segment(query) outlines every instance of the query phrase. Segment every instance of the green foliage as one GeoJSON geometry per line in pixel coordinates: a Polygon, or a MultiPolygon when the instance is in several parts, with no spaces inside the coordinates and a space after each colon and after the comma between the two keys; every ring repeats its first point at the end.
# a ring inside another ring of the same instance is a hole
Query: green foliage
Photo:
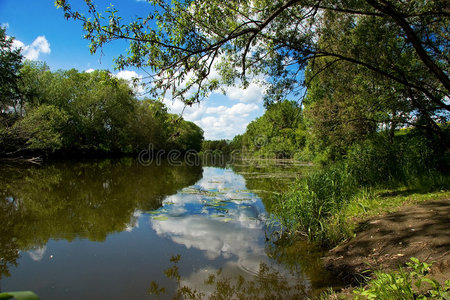
{"type": "Polygon", "coordinates": [[[387,273],[379,271],[375,273],[375,278],[369,281],[366,287],[362,287],[354,290],[357,299],[442,299],[447,299],[450,295],[448,291],[450,288],[450,280],[446,280],[445,287],[433,279],[429,278],[428,273],[432,264],[421,262],[417,259],[413,257],[407,265],[412,271],[402,269],[387,273]]]}
{"type": "Polygon", "coordinates": [[[241,138],[242,150],[245,155],[270,158],[293,158],[295,155],[304,144],[304,138],[302,118],[302,110],[296,102],[286,100],[269,105],[264,115],[249,124],[245,133],[241,138]]]}
{"type": "Polygon", "coordinates": [[[152,146],[156,150],[177,150],[186,151],[190,149],[199,151],[203,140],[203,131],[196,125],[168,113],[163,103],[152,100],[137,100],[127,82],[116,78],[106,71],[96,71],[89,73],[80,73],[74,70],[51,72],[44,63],[26,62],[20,71],[21,79],[18,88],[23,101],[21,107],[22,114],[5,113],[0,124],[0,155],[21,155],[25,153],[34,153],[43,154],[58,153],[82,155],[97,154],[135,154],[152,146]]]}
{"type": "Polygon", "coordinates": [[[34,292],[28,291],[18,291],[16,292],[12,292],[0,293],[0,299],[3,300],[11,299],[22,300],[39,300],[39,298],[34,292]]]}
{"type": "Polygon", "coordinates": [[[22,119],[14,124],[12,131],[20,137],[25,140],[25,144],[28,149],[54,152],[62,147],[62,137],[61,133],[68,120],[67,114],[56,107],[52,105],[41,105],[32,110],[22,119]]]}
{"type": "Polygon", "coordinates": [[[232,146],[230,141],[222,139],[223,140],[205,140],[202,145],[202,150],[203,152],[208,151],[217,152],[221,154],[227,155],[231,153],[231,152],[236,149],[232,146]]]}
{"type": "Polygon", "coordinates": [[[152,6],[148,13],[127,21],[121,17],[119,11],[113,7],[102,10],[94,1],[86,0],[86,6],[74,11],[68,0],[56,0],[55,5],[63,10],[65,18],[82,22],[86,40],[91,41],[91,52],[95,52],[105,44],[122,38],[130,43],[128,53],[120,55],[115,61],[119,70],[129,66],[149,68],[154,77],[153,92],[162,98],[167,91],[189,104],[198,101],[223,84],[240,84],[245,87],[258,75],[267,78],[267,104],[282,99],[288,94],[300,96],[303,83],[302,73],[310,61],[313,65],[322,58],[329,60],[316,71],[335,67],[333,62],[346,62],[351,66],[344,81],[356,71],[372,72],[382,80],[392,82],[406,90],[410,89],[419,98],[411,101],[416,109],[433,113],[433,106],[440,106],[448,111],[449,107],[444,101],[450,89],[450,82],[448,78],[448,17],[444,0],[423,1],[417,0],[399,3],[357,0],[344,2],[335,0],[275,1],[259,0],[254,2],[209,0],[191,1],[148,1],[152,6]],[[215,69],[221,75],[219,79],[209,74],[215,69]]]}
{"type": "Polygon", "coordinates": [[[352,235],[352,229],[344,212],[358,203],[362,203],[365,197],[370,197],[372,188],[392,188],[402,186],[426,192],[449,189],[448,172],[444,164],[448,161],[448,154],[432,147],[426,139],[415,131],[411,131],[408,135],[399,136],[391,144],[382,133],[373,136],[367,140],[350,148],[345,159],[323,168],[300,180],[278,199],[278,207],[274,213],[288,230],[301,232],[309,238],[329,246],[333,246],[342,240],[352,235]]]}
{"type": "MultiPolygon", "coordinates": [[[[345,164],[340,164],[316,172],[300,180],[295,184],[293,184],[287,192],[279,197],[278,202],[279,203],[274,213],[284,226],[291,231],[298,231],[305,235],[312,240],[317,240],[325,244],[329,244],[333,243],[328,235],[330,226],[336,226],[335,222],[341,220],[333,220],[334,215],[347,204],[356,192],[355,181],[349,174],[345,164]]],[[[339,239],[343,236],[339,234],[339,239]]]]}
{"type": "Polygon", "coordinates": [[[6,29],[0,26],[0,115],[0,124],[1,126],[3,114],[11,109],[15,111],[20,110],[20,101],[18,93],[18,87],[20,78],[19,71],[22,66],[22,56],[19,49],[15,49],[13,46],[13,38],[6,35],[6,29]]]}
{"type": "Polygon", "coordinates": [[[186,120],[181,120],[179,124],[175,128],[176,132],[175,133],[175,137],[173,143],[174,144],[173,149],[179,149],[183,151],[187,151],[189,150],[198,152],[201,150],[203,139],[203,130],[198,126],[192,122],[184,121],[186,120]]]}

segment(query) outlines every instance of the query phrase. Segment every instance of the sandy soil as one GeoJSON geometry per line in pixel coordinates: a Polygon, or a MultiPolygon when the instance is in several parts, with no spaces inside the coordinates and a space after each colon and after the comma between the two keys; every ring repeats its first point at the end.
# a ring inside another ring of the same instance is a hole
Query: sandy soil
{"type": "Polygon", "coordinates": [[[380,270],[396,269],[400,266],[404,266],[410,257],[416,257],[421,261],[434,262],[431,271],[431,276],[441,282],[450,279],[450,199],[435,201],[430,201],[416,205],[408,205],[401,208],[396,212],[377,217],[361,224],[360,229],[355,238],[331,250],[324,260],[325,266],[348,283],[355,283],[363,281],[361,274],[370,275],[372,270],[380,270]]]}

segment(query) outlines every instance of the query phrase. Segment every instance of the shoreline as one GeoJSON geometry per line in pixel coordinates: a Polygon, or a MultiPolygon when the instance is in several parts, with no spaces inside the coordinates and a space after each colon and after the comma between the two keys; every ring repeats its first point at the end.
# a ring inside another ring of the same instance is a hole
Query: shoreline
{"type": "Polygon", "coordinates": [[[450,193],[446,192],[422,194],[418,198],[410,197],[405,197],[405,201],[390,211],[381,212],[377,215],[364,218],[358,221],[355,237],[340,244],[327,252],[322,262],[325,268],[343,280],[349,286],[341,291],[345,294],[350,289],[368,281],[375,271],[391,272],[405,266],[412,256],[423,262],[433,263],[430,272],[430,276],[442,284],[450,278],[450,193]],[[429,195],[433,195],[433,199],[421,199],[429,195]]]}

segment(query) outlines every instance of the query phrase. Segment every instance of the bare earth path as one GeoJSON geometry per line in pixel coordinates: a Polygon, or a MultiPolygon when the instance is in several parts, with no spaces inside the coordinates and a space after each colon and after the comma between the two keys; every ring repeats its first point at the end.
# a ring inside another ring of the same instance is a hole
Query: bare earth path
{"type": "Polygon", "coordinates": [[[325,266],[337,274],[347,282],[354,283],[360,280],[360,274],[367,270],[385,269],[396,269],[400,266],[404,266],[410,257],[416,257],[421,261],[434,262],[431,273],[434,278],[441,282],[450,279],[450,199],[430,201],[416,205],[408,205],[400,208],[397,212],[374,218],[361,225],[361,230],[354,239],[331,250],[325,259],[325,266]]]}

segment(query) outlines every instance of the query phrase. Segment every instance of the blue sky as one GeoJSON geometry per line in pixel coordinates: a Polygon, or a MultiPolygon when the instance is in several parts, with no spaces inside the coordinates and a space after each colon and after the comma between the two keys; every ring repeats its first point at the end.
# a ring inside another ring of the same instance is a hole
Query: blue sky
{"type": "MultiPolygon", "coordinates": [[[[88,71],[96,69],[107,69],[121,78],[128,79],[145,75],[143,71],[135,69],[130,69],[119,72],[114,69],[113,59],[122,53],[126,53],[127,43],[122,41],[115,42],[104,47],[102,53],[90,54],[88,41],[83,39],[82,25],[80,22],[68,21],[64,19],[62,10],[57,10],[52,0],[0,0],[0,24],[7,27],[7,35],[16,37],[16,46],[21,47],[26,59],[45,61],[53,71],[74,68],[80,71],[88,71]]],[[[231,139],[237,134],[243,133],[248,123],[264,113],[263,102],[263,89],[254,81],[245,91],[238,87],[230,87],[226,89],[226,96],[218,92],[211,95],[208,99],[185,110],[183,116],[186,120],[193,121],[205,130],[205,139],[231,139]]],[[[144,1],[134,0],[126,0],[118,1],[110,0],[103,3],[113,3],[122,17],[127,18],[145,15],[152,7],[144,1]]],[[[184,104],[166,98],[166,104],[173,113],[181,113],[184,104]]],[[[81,5],[82,0],[71,0],[72,6],[81,5]]]]}

